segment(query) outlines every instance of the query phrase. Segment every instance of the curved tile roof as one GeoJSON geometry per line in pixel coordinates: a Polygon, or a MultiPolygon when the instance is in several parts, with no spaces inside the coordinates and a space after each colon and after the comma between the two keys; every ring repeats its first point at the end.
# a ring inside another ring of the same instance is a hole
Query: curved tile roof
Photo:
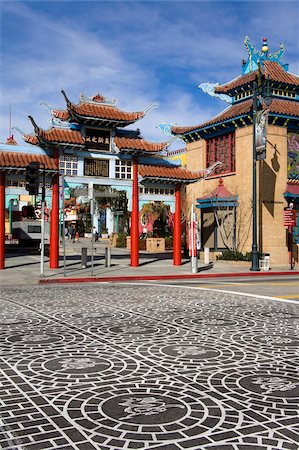
{"type": "Polygon", "coordinates": [[[38,129],[38,136],[34,135],[23,135],[25,141],[33,145],[37,145],[40,144],[38,137],[39,137],[45,141],[53,144],[58,143],[63,143],[77,145],[75,144],[84,146],[85,142],[80,132],[72,130],[60,128],[53,128],[46,130],[38,129]]]}
{"type": "Polygon", "coordinates": [[[269,108],[271,113],[281,114],[290,116],[299,117],[299,102],[295,101],[286,100],[280,99],[276,99],[274,98],[269,108]]]}
{"type": "Polygon", "coordinates": [[[167,179],[175,181],[196,181],[201,178],[202,178],[206,175],[205,171],[201,171],[195,172],[190,171],[181,167],[175,166],[172,167],[160,165],[145,165],[139,164],[138,169],[139,174],[144,178],[161,179],[167,179]]]}
{"type": "MultiPolygon", "coordinates": [[[[274,81],[295,86],[299,86],[299,77],[294,74],[285,71],[278,62],[270,61],[265,61],[261,69],[262,74],[267,78],[274,81]]],[[[257,79],[258,70],[245,74],[243,77],[242,75],[227,83],[220,86],[215,87],[215,92],[220,93],[227,93],[232,90],[252,82],[257,79]]]]}
{"type": "MultiPolygon", "coordinates": [[[[102,119],[121,122],[134,122],[144,117],[145,113],[144,111],[134,112],[127,112],[123,111],[112,105],[107,105],[100,103],[98,104],[85,102],[87,103],[81,103],[77,105],[71,103],[71,108],[74,113],[80,116],[89,118],[102,119]]],[[[70,120],[70,114],[68,110],[51,110],[52,114],[56,117],[62,120],[70,120]]]]}
{"type": "Polygon", "coordinates": [[[121,137],[115,136],[114,141],[119,150],[123,150],[125,149],[132,150],[136,150],[148,152],[153,152],[155,153],[160,151],[164,149],[168,144],[167,142],[161,143],[153,143],[140,138],[135,138],[121,137]]]}
{"type": "Polygon", "coordinates": [[[12,152],[0,151],[0,167],[6,167],[25,168],[31,162],[38,162],[45,165],[45,168],[49,170],[58,170],[58,166],[55,164],[55,160],[45,155],[29,154],[16,152],[12,152]]]}
{"type": "Polygon", "coordinates": [[[208,194],[201,197],[197,198],[197,202],[199,200],[211,199],[209,198],[228,199],[236,197],[224,186],[224,184],[222,177],[221,179],[220,177],[218,186],[211,192],[208,194]]]}
{"type": "MultiPolygon", "coordinates": [[[[236,104],[231,106],[224,111],[213,118],[211,120],[199,125],[180,127],[172,127],[172,134],[183,134],[197,130],[200,130],[211,125],[219,123],[231,119],[251,113],[253,100],[249,99],[236,104]]],[[[296,117],[299,117],[299,102],[288,100],[273,98],[269,109],[271,114],[278,114],[296,117]]]]}
{"type": "Polygon", "coordinates": [[[252,99],[236,104],[231,106],[224,111],[219,114],[212,119],[208,121],[198,125],[181,127],[176,126],[172,127],[172,134],[184,134],[193,131],[202,129],[210,125],[223,122],[223,121],[247,114],[251,111],[252,107],[252,99]]]}

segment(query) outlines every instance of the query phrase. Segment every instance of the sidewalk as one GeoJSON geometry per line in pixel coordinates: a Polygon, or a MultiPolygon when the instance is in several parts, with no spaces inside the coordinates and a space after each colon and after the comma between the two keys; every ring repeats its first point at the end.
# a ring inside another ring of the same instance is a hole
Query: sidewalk
{"type": "Polygon", "coordinates": [[[176,279],[247,276],[299,275],[298,266],[291,270],[289,266],[270,266],[270,271],[250,272],[250,263],[242,262],[217,261],[207,265],[198,260],[198,274],[191,274],[190,260],[183,257],[181,266],[173,266],[173,256],[172,251],[155,254],[140,250],[139,259],[139,267],[130,267],[130,253],[127,249],[111,248],[111,267],[105,267],[105,248],[109,246],[109,240],[102,239],[91,245],[90,239],[80,239],[79,243],[66,242],[65,249],[65,267],[64,263],[64,248],[60,246],[60,254],[59,269],[49,269],[49,259],[46,255],[44,262],[44,276],[41,276],[40,263],[41,258],[39,254],[18,253],[8,250],[6,254],[5,269],[0,272],[0,285],[52,283],[66,283],[94,281],[99,281],[103,282],[133,280],[176,279]],[[87,268],[81,268],[81,247],[87,247],[88,263],[87,268]],[[93,268],[91,258],[93,244],[94,251],[93,268]]]}

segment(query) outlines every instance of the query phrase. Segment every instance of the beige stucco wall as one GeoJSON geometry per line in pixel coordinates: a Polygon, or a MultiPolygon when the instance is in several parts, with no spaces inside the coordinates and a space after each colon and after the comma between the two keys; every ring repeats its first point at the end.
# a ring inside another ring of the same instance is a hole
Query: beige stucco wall
{"type": "MultiPolygon", "coordinates": [[[[267,144],[267,156],[265,161],[257,162],[257,202],[259,251],[270,253],[271,264],[288,264],[288,250],[286,240],[286,230],[283,225],[283,210],[287,204],[283,196],[286,189],[287,175],[287,128],[270,125],[268,129],[268,140],[271,144],[267,144]]],[[[187,186],[187,203],[189,208],[192,202],[196,205],[196,199],[208,194],[218,186],[220,177],[222,177],[225,187],[234,195],[238,196],[237,221],[237,231],[238,249],[244,253],[251,251],[252,239],[252,125],[236,129],[236,173],[212,177],[187,186]]],[[[193,170],[204,169],[206,165],[206,145],[204,139],[187,145],[187,168],[193,170]]]]}

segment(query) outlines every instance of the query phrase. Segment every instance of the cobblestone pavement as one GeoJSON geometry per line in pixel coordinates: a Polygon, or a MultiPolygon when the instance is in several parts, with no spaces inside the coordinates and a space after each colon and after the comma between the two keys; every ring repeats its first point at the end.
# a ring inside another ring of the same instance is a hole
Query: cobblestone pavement
{"type": "Polygon", "coordinates": [[[293,303],[220,292],[173,287],[107,284],[68,285],[13,287],[1,289],[0,312],[0,408],[0,448],[8,450],[44,450],[48,449],[105,450],[149,449],[170,450],[299,450],[299,420],[298,411],[299,389],[298,353],[299,307],[293,303]]]}

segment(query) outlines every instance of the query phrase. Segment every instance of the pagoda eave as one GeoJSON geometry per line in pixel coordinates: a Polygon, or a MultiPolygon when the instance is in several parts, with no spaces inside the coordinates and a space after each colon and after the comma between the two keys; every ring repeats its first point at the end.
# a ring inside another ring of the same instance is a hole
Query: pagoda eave
{"type": "Polygon", "coordinates": [[[160,150],[156,152],[154,151],[149,151],[136,149],[132,149],[122,148],[123,149],[119,149],[119,153],[122,154],[134,156],[159,156],[161,152],[160,150]]]}
{"type": "Polygon", "coordinates": [[[137,119],[127,120],[115,120],[106,118],[102,118],[90,116],[86,116],[78,114],[73,111],[69,111],[70,115],[70,119],[80,122],[84,122],[84,123],[89,125],[101,127],[101,126],[108,127],[114,127],[112,128],[121,127],[125,127],[132,124],[136,122],[137,119]]]}
{"type": "Polygon", "coordinates": [[[194,183],[202,179],[204,177],[201,177],[193,179],[171,178],[155,177],[149,177],[145,176],[144,178],[143,176],[140,182],[143,183],[158,183],[177,184],[189,184],[194,183]]]}

